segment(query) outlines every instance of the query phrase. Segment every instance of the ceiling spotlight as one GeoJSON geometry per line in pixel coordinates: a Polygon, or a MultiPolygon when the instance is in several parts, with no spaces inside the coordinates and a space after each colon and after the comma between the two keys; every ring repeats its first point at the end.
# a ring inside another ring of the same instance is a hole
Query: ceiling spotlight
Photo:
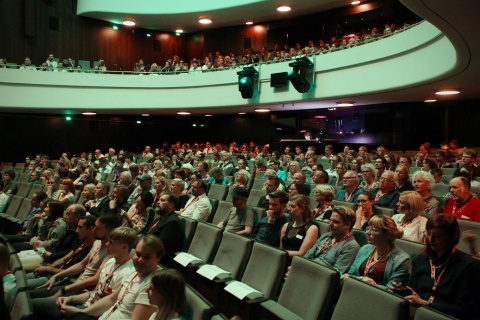
{"type": "Polygon", "coordinates": [[[277,11],[282,12],[287,12],[291,10],[291,6],[288,4],[282,4],[277,7],[277,11]]]}
{"type": "Polygon", "coordinates": [[[337,106],[342,107],[354,106],[354,102],[352,101],[342,101],[340,102],[336,102],[337,106]]]}
{"type": "Polygon", "coordinates": [[[84,112],[81,114],[86,115],[96,115],[96,113],[94,112],[84,112]]]}
{"type": "Polygon", "coordinates": [[[356,5],[360,4],[360,1],[353,1],[352,0],[351,5],[356,5]]]}
{"type": "Polygon", "coordinates": [[[127,18],[123,20],[123,25],[129,26],[133,26],[137,23],[136,22],[135,20],[130,18],[127,18]]]}
{"type": "Polygon", "coordinates": [[[428,99],[423,102],[428,103],[436,102],[438,100],[434,99],[428,99]]]}
{"type": "Polygon", "coordinates": [[[205,117],[211,117],[213,115],[209,114],[206,114],[205,117]]]}
{"type": "Polygon", "coordinates": [[[147,117],[151,115],[147,113],[145,113],[141,115],[144,117],[147,117]]]}
{"type": "Polygon", "coordinates": [[[335,108],[328,108],[329,111],[335,111],[337,109],[335,108]]]}
{"type": "Polygon", "coordinates": [[[302,57],[291,63],[289,63],[289,67],[293,67],[293,71],[288,75],[288,78],[296,90],[300,93],[306,93],[310,88],[310,83],[306,80],[305,76],[307,67],[313,66],[313,63],[306,57],[302,57]]]}
{"type": "Polygon", "coordinates": [[[439,90],[435,91],[435,94],[440,95],[453,95],[458,94],[461,92],[457,89],[445,89],[443,90],[439,90]]]}
{"type": "Polygon", "coordinates": [[[247,20],[246,25],[253,25],[253,21],[248,21],[247,20]]]}
{"type": "Polygon", "coordinates": [[[201,16],[199,19],[199,23],[204,24],[210,24],[212,23],[212,19],[209,17],[205,16],[201,16]]]}
{"type": "Polygon", "coordinates": [[[264,113],[266,112],[270,112],[270,109],[266,108],[259,108],[255,109],[256,112],[260,112],[264,113]]]}
{"type": "Polygon", "coordinates": [[[238,114],[241,115],[245,115],[247,113],[243,112],[239,112],[238,114]]]}
{"type": "Polygon", "coordinates": [[[253,97],[254,91],[254,87],[255,79],[258,74],[257,70],[254,67],[250,66],[248,67],[244,67],[242,71],[237,72],[238,78],[239,91],[241,92],[242,98],[246,99],[250,99],[253,97]]]}
{"type": "Polygon", "coordinates": [[[176,31],[174,32],[179,33],[183,33],[184,32],[183,29],[176,29],[176,31]]]}
{"type": "Polygon", "coordinates": [[[114,25],[113,28],[114,30],[118,30],[119,29],[118,26],[114,25]]]}
{"type": "Polygon", "coordinates": [[[318,116],[314,116],[314,118],[321,119],[326,119],[327,117],[328,116],[320,115],[316,115],[318,116]]]}
{"type": "Polygon", "coordinates": [[[181,111],[176,113],[179,115],[189,115],[192,113],[184,111],[181,111]]]}
{"type": "Polygon", "coordinates": [[[147,37],[151,37],[151,34],[147,33],[146,35],[147,37]]]}

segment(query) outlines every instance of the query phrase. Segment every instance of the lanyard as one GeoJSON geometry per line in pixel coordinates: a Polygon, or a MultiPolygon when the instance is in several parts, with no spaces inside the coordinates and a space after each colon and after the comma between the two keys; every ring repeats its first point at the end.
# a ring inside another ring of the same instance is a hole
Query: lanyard
{"type": "Polygon", "coordinates": [[[109,272],[106,276],[103,282],[99,284],[97,292],[100,298],[107,295],[111,293],[111,291],[106,294],[107,293],[106,291],[107,285],[109,285],[113,277],[113,273],[117,270],[122,266],[131,260],[130,257],[122,263],[115,267],[115,262],[112,266],[109,272]]]}
{"type": "Polygon", "coordinates": [[[383,260],[391,252],[392,248],[392,247],[389,246],[381,255],[378,259],[375,260],[374,257],[377,249],[375,248],[370,255],[367,261],[366,266],[364,272],[364,276],[368,277],[369,275],[373,270],[373,268],[378,262],[383,260]]]}
{"type": "Polygon", "coordinates": [[[97,249],[94,253],[90,258],[88,261],[88,262],[83,271],[80,275],[81,276],[85,270],[89,267],[93,260],[96,256],[97,255],[98,255],[100,250],[106,246],[103,243],[101,246],[97,248],[97,249]]]}
{"type": "Polygon", "coordinates": [[[70,259],[61,266],[60,269],[63,269],[64,266],[69,264],[76,255],[79,252],[85,248],[85,244],[84,243],[79,247],[78,247],[72,255],[70,259]]]}
{"type": "Polygon", "coordinates": [[[199,199],[199,197],[194,198],[190,203],[189,203],[185,206],[184,210],[186,210],[188,207],[199,199]]]}
{"type": "Polygon", "coordinates": [[[429,260],[430,265],[431,269],[431,278],[433,282],[432,293],[428,301],[431,304],[434,300],[437,287],[440,282],[441,278],[445,271],[447,267],[447,265],[451,257],[455,254],[456,250],[456,247],[453,247],[450,255],[444,263],[438,266],[435,266],[431,258],[429,260]],[[445,264],[445,267],[440,273],[437,279],[436,276],[436,269],[441,267],[445,264]]]}
{"type": "Polygon", "coordinates": [[[341,238],[337,241],[333,238],[328,237],[319,247],[317,253],[317,257],[324,252],[329,250],[330,249],[335,245],[345,240],[349,237],[351,236],[351,232],[348,232],[345,236],[341,238]],[[332,241],[332,243],[326,247],[325,246],[331,239],[332,241]]]}
{"type": "Polygon", "coordinates": [[[122,296],[115,304],[112,309],[109,313],[106,318],[108,318],[112,313],[116,311],[118,307],[122,304],[125,297],[129,292],[129,290],[133,284],[134,279],[138,276],[138,274],[137,272],[129,282],[122,296]]]}
{"type": "Polygon", "coordinates": [[[457,207],[456,203],[453,204],[453,212],[452,210],[453,215],[457,218],[457,214],[459,214],[466,208],[469,203],[471,199],[473,199],[472,195],[465,203],[464,205],[459,208],[457,212],[457,207]]]}

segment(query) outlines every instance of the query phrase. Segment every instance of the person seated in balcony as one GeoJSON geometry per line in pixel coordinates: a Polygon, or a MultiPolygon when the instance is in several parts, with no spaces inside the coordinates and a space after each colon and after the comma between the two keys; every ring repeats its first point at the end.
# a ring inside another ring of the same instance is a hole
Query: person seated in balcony
{"type": "Polygon", "coordinates": [[[94,70],[98,70],[100,72],[106,72],[107,70],[106,64],[104,60],[103,59],[99,59],[97,66],[94,67],[94,70]]]}
{"type": "Polygon", "coordinates": [[[191,74],[196,73],[200,73],[202,72],[202,68],[199,65],[197,60],[194,60],[192,63],[191,67],[188,72],[191,74]]]}
{"type": "Polygon", "coordinates": [[[22,70],[26,70],[37,71],[37,70],[35,66],[36,65],[32,65],[31,60],[29,57],[25,57],[24,62],[20,68],[18,69],[22,70]]]}
{"type": "Polygon", "coordinates": [[[164,66],[161,70],[162,73],[170,73],[174,71],[174,67],[171,64],[171,60],[169,59],[165,61],[165,65],[164,66]]]}

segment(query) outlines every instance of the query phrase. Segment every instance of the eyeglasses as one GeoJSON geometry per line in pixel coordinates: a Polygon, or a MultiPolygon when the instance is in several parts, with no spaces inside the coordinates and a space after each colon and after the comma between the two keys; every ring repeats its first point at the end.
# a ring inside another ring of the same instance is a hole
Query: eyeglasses
{"type": "Polygon", "coordinates": [[[343,180],[347,180],[355,178],[353,177],[345,177],[344,175],[343,180]]]}
{"type": "Polygon", "coordinates": [[[367,170],[368,171],[362,171],[362,175],[363,173],[364,175],[370,173],[371,173],[371,172],[367,170]]]}
{"type": "Polygon", "coordinates": [[[385,181],[391,183],[395,182],[393,180],[382,177],[380,179],[381,181],[385,181]]]}
{"type": "Polygon", "coordinates": [[[429,239],[438,238],[436,239],[442,240],[445,236],[445,234],[441,233],[432,233],[428,231],[425,231],[423,232],[426,238],[427,237],[429,239]]]}
{"type": "Polygon", "coordinates": [[[376,233],[377,233],[384,229],[382,229],[374,227],[367,227],[366,230],[367,233],[371,232],[376,233]]]}
{"type": "Polygon", "coordinates": [[[358,201],[357,199],[357,204],[364,204],[364,203],[368,202],[368,200],[360,199],[358,201]]]}

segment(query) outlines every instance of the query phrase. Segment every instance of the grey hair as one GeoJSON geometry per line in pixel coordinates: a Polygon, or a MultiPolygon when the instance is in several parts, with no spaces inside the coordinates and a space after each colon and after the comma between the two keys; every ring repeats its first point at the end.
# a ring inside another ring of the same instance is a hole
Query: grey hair
{"type": "Polygon", "coordinates": [[[432,174],[426,171],[418,170],[420,171],[415,172],[414,176],[413,174],[413,179],[414,181],[416,177],[422,177],[428,184],[428,190],[430,191],[434,188],[436,184],[434,178],[432,174]]]}

